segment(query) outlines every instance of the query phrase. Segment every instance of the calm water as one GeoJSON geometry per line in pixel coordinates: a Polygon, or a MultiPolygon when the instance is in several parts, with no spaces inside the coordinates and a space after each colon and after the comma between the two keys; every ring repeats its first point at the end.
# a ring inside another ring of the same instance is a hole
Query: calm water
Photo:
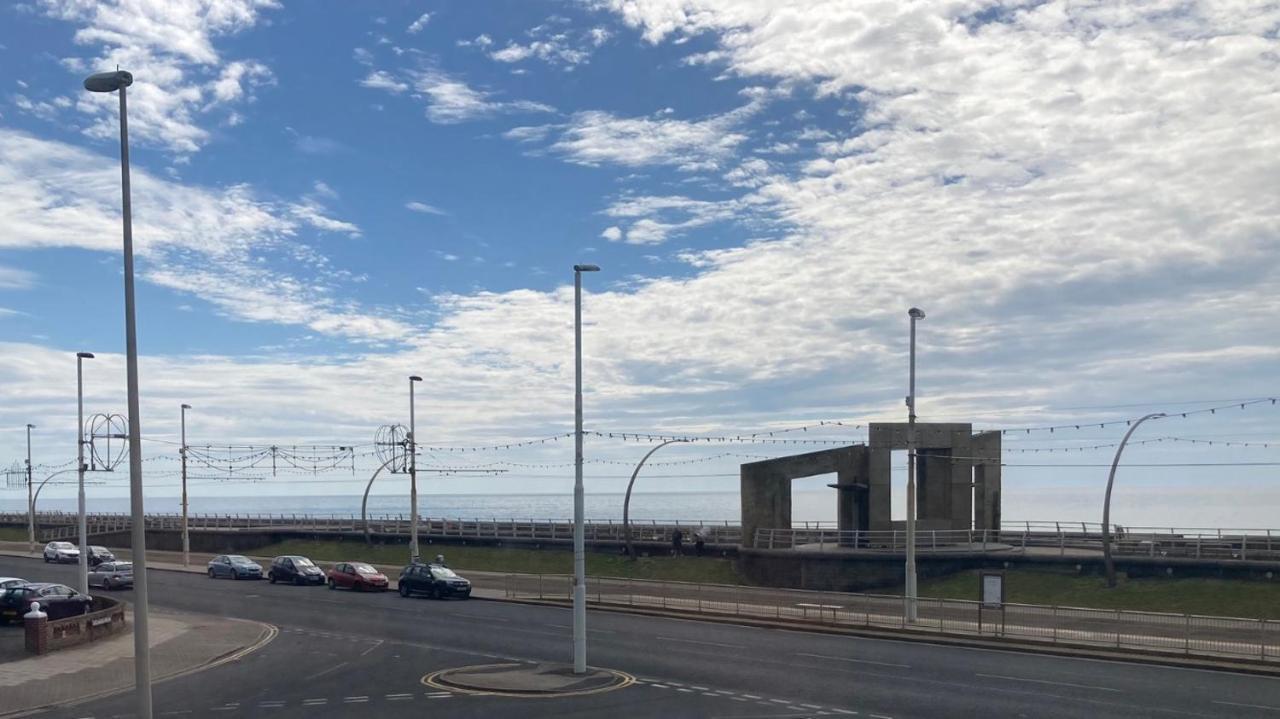
{"type": "MultiPolygon", "coordinates": [[[[1280,488],[1254,485],[1232,491],[1219,487],[1189,486],[1160,488],[1134,485],[1117,494],[1113,507],[1114,521],[1132,526],[1279,528],[1280,488]]],[[[478,518],[566,519],[572,516],[572,494],[425,494],[420,495],[420,514],[431,517],[478,518]]],[[[1004,520],[1100,521],[1102,496],[1101,487],[1045,487],[1032,492],[1004,492],[1004,520]]],[[[359,514],[360,495],[281,495],[191,496],[192,513],[258,513],[359,514]]],[[[712,492],[654,492],[633,494],[631,516],[637,519],[727,521],[737,523],[741,514],[737,491],[712,492]]],[[[835,521],[834,491],[793,491],[793,521],[835,521]]],[[[623,493],[587,493],[586,516],[590,519],[621,520],[623,493]]],[[[408,514],[408,497],[401,495],[372,495],[369,508],[371,514],[408,514]]],[[[91,489],[88,502],[90,511],[128,512],[126,497],[96,497],[91,489]]],[[[25,512],[25,491],[11,491],[0,494],[0,511],[25,512]]],[[[151,512],[179,512],[179,500],[172,496],[148,496],[147,509],[151,512]]],[[[75,511],[74,497],[49,497],[40,499],[40,509],[75,511]]],[[[901,492],[894,491],[893,507],[903,507],[901,492]]]]}

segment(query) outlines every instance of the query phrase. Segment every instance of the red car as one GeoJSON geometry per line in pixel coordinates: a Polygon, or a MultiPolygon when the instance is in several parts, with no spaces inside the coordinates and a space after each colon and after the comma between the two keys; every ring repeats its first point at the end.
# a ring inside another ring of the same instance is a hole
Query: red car
{"type": "Polygon", "coordinates": [[[329,589],[335,589],[339,587],[362,591],[386,591],[388,587],[388,578],[369,564],[361,562],[339,562],[329,569],[327,582],[329,589]]]}

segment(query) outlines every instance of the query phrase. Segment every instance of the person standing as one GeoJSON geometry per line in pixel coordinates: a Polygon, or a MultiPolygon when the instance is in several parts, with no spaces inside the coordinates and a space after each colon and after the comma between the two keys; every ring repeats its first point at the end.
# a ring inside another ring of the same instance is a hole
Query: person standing
{"type": "Polygon", "coordinates": [[[673,532],[672,537],[673,556],[681,556],[683,553],[682,549],[683,545],[683,533],[678,526],[673,532]]]}
{"type": "Polygon", "coordinates": [[[694,533],[695,547],[695,552],[696,556],[702,556],[705,546],[707,531],[704,526],[700,526],[694,533]]]}

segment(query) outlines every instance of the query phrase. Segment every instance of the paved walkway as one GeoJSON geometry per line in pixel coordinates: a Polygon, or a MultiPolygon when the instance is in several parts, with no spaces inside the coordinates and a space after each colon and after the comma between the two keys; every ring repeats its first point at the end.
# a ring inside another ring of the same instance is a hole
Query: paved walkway
{"type": "MultiPolygon", "coordinates": [[[[0,664],[0,717],[16,715],[50,705],[66,705],[132,688],[134,681],[134,639],[131,632],[108,640],[0,664]]],[[[235,657],[270,640],[276,634],[273,627],[255,622],[191,614],[152,610],[149,624],[153,680],[160,680],[191,672],[235,657]]]]}

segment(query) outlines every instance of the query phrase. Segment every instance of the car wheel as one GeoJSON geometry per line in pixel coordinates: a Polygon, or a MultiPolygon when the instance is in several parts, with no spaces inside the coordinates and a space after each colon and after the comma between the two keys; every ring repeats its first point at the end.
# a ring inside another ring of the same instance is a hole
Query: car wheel
{"type": "Polygon", "coordinates": [[[411,593],[409,588],[407,584],[401,583],[398,587],[398,591],[401,596],[407,598],[409,597],[411,593]]]}
{"type": "Polygon", "coordinates": [[[270,584],[275,584],[276,582],[276,578],[274,573],[269,571],[268,576],[268,580],[270,584]]]}
{"type": "Polygon", "coordinates": [[[435,586],[433,586],[430,593],[430,597],[435,600],[441,599],[441,594],[439,588],[435,586]]]}
{"type": "Polygon", "coordinates": [[[51,561],[47,555],[43,556],[45,564],[46,563],[50,563],[50,561],[51,561]]]}
{"type": "Polygon", "coordinates": [[[209,568],[207,574],[208,572],[208,577],[211,579],[215,579],[216,577],[215,569],[209,568]]]}
{"type": "Polygon", "coordinates": [[[328,587],[331,591],[336,589],[336,584],[334,580],[330,578],[327,582],[328,587]]]}

